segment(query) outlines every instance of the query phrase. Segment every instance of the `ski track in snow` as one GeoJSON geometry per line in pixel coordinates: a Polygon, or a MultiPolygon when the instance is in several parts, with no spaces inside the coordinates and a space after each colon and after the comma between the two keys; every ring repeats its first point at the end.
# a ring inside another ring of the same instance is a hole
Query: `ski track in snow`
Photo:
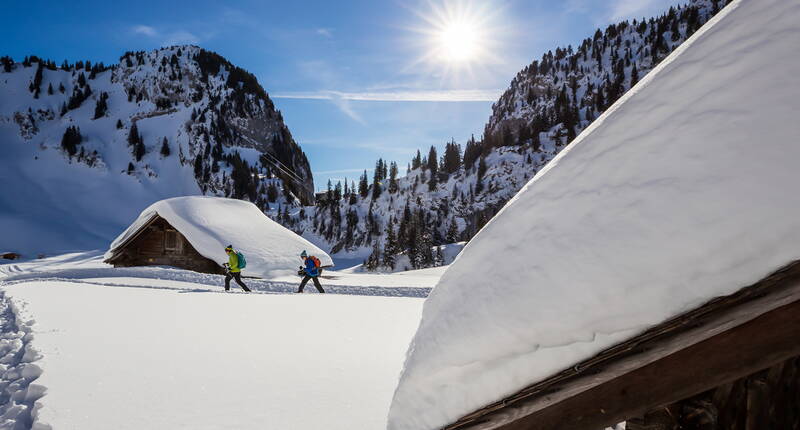
{"type": "Polygon", "coordinates": [[[38,409],[41,405],[38,401],[45,393],[45,387],[33,383],[42,373],[42,369],[35,363],[41,355],[30,346],[33,336],[31,328],[33,321],[20,321],[19,313],[3,290],[0,292],[0,429],[7,430],[51,430],[47,424],[35,423],[38,409]]]}
{"type": "MultiPolygon", "coordinates": [[[[69,269],[53,271],[20,273],[12,270],[6,270],[7,277],[0,281],[0,285],[11,285],[33,281],[50,280],[91,284],[115,287],[147,288],[173,290],[184,292],[214,292],[223,293],[224,277],[220,275],[203,274],[164,268],[130,268],[90,268],[86,269],[69,269]],[[187,282],[209,287],[216,287],[215,289],[199,288],[181,288],[151,285],[153,286],[91,281],[95,278],[138,278],[187,282]]],[[[333,294],[393,297],[405,297],[426,298],[432,289],[424,287],[393,287],[324,285],[324,274],[322,280],[326,293],[333,294]]],[[[300,277],[295,283],[246,278],[244,280],[253,293],[272,294],[284,294],[296,292],[300,282],[300,277]]],[[[232,291],[236,291],[240,288],[233,281],[231,287],[232,291]]]]}

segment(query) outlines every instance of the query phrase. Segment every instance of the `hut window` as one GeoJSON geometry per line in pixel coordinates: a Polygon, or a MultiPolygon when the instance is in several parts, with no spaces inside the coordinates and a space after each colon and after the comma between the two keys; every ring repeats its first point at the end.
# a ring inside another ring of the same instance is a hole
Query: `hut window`
{"type": "Polygon", "coordinates": [[[167,250],[180,251],[180,240],[178,236],[178,232],[175,230],[167,229],[165,232],[165,243],[164,247],[166,251],[167,250]]]}

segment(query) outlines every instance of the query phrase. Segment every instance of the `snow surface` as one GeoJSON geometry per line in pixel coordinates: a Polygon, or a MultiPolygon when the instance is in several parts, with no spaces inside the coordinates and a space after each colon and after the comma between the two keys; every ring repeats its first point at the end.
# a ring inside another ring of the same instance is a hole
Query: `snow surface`
{"type": "Polygon", "coordinates": [[[230,244],[245,255],[247,264],[243,274],[265,278],[279,274],[295,273],[302,262],[299,256],[303,250],[319,258],[322,266],[332,266],[333,262],[329,255],[305,239],[270,219],[253,204],[242,200],[202,196],[189,196],[162,200],[151,205],[121,234],[112,243],[105,257],[109,259],[115,250],[157,214],[166,220],[182,234],[200,254],[220,264],[229,261],[224,248],[230,244]]]}
{"type": "Polygon", "coordinates": [[[800,2],[780,0],[736,1],[728,6],[604,114],[522,189],[490,223],[468,244],[425,301],[422,320],[413,341],[389,412],[389,430],[440,428],[462,416],[585,359],[668,318],[701,305],[713,297],[730,294],[800,257],[800,170],[796,162],[800,159],[800,102],[800,2]]]}
{"type": "MultiPolygon", "coordinates": [[[[16,346],[35,350],[25,359],[34,363],[8,364],[22,370],[20,398],[25,412],[35,403],[34,423],[37,429],[161,429],[382,429],[404,352],[419,319],[421,299],[338,295],[309,295],[222,293],[172,282],[148,283],[139,278],[117,279],[128,286],[97,285],[75,280],[25,281],[3,288],[32,334],[16,346]]],[[[16,331],[2,334],[2,339],[20,338],[16,331]]],[[[3,428],[14,428],[14,420],[0,423],[3,428]]]]}
{"type": "Polygon", "coordinates": [[[4,395],[0,400],[0,429],[138,429],[143,428],[230,429],[363,429],[384,428],[391,398],[406,349],[420,318],[422,303],[444,267],[399,274],[369,275],[325,270],[322,281],[328,294],[295,294],[300,278],[245,279],[253,293],[223,292],[223,276],[157,266],[114,268],[102,262],[102,251],[92,251],[0,264],[0,382],[4,395]]]}

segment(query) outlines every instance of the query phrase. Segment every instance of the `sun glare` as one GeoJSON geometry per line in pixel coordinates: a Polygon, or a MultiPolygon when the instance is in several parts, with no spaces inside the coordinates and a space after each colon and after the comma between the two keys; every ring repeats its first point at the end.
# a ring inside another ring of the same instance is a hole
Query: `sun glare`
{"type": "Polygon", "coordinates": [[[413,11],[421,20],[420,24],[410,29],[423,37],[419,41],[424,54],[415,61],[412,67],[421,65],[430,69],[433,74],[438,75],[447,80],[452,80],[472,75],[479,69],[485,69],[488,65],[497,63],[496,48],[498,13],[502,9],[496,0],[428,0],[423,3],[428,7],[413,11]]]}
{"type": "Polygon", "coordinates": [[[472,60],[478,52],[476,39],[474,31],[478,29],[470,29],[468,24],[461,22],[453,22],[448,24],[441,31],[439,35],[439,44],[440,54],[444,60],[452,62],[460,62],[472,60]]]}

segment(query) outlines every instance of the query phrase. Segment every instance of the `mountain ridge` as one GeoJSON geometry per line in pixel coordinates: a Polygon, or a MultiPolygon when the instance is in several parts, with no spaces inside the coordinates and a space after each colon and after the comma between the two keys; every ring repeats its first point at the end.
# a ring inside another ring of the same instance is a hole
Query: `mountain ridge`
{"type": "Polygon", "coordinates": [[[292,136],[281,115],[254,76],[215,53],[190,44],[147,51],[125,52],[113,67],[81,61],[62,64],[32,56],[18,63],[6,56],[0,59],[0,149],[3,153],[1,180],[8,185],[0,196],[1,222],[12,233],[2,246],[28,253],[50,252],[105,246],[145,207],[159,199],[183,195],[215,195],[250,200],[266,211],[272,206],[313,202],[313,180],[308,160],[292,136]],[[108,209],[90,197],[91,192],[108,202],[108,209]],[[25,194],[12,193],[13,188],[33,190],[25,194]],[[61,230],[52,227],[56,218],[61,230]]]}

